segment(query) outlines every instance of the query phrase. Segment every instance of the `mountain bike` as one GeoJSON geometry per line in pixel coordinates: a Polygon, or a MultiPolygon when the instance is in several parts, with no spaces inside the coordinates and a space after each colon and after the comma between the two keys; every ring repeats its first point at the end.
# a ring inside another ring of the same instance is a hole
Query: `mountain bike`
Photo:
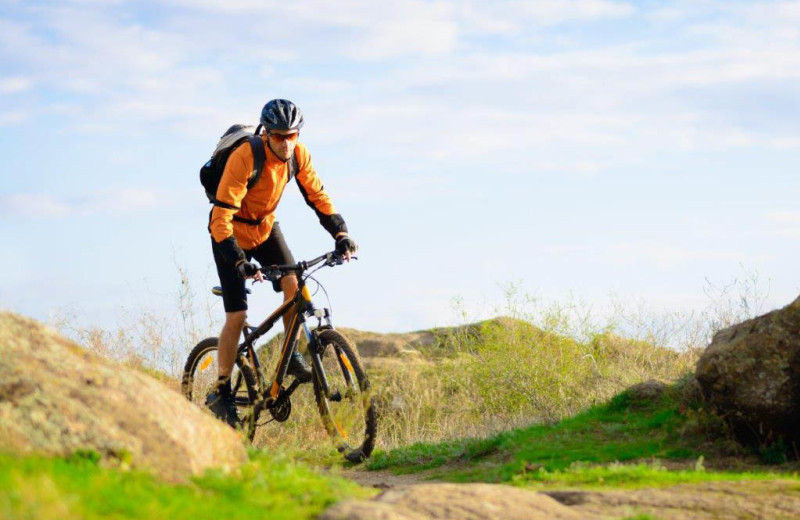
{"type": "MultiPolygon", "coordinates": [[[[330,308],[315,308],[307,282],[312,274],[323,267],[340,265],[345,261],[338,252],[330,252],[311,260],[289,265],[263,266],[259,269],[267,280],[276,281],[286,274],[296,274],[298,281],[298,291],[292,299],[286,301],[256,327],[246,323],[243,332],[243,341],[238,347],[231,383],[242,431],[251,442],[257,427],[272,421],[285,422],[291,414],[291,395],[303,383],[295,378],[288,386],[284,384],[291,355],[297,347],[297,339],[301,329],[305,332],[313,375],[311,381],[318,410],[325,428],[338,450],[350,462],[361,462],[369,457],[375,445],[377,429],[377,416],[370,384],[355,345],[332,326],[330,308]],[[268,332],[283,316],[289,316],[289,323],[271,381],[266,375],[255,346],[256,341],[268,332]],[[265,409],[273,419],[258,422],[265,409]],[[311,329],[308,322],[315,319],[317,325],[311,329]]],[[[187,398],[203,407],[207,392],[216,381],[218,337],[203,339],[193,348],[185,364],[182,380],[182,391],[187,398]]],[[[213,292],[221,296],[221,288],[215,287],[213,292]]]]}

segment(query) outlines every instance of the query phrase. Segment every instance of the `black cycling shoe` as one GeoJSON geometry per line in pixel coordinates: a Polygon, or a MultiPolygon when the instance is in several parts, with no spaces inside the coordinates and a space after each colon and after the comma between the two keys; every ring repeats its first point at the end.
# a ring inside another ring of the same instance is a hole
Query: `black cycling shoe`
{"type": "Polygon", "coordinates": [[[311,381],[312,377],[312,372],[311,368],[300,353],[296,351],[294,351],[290,359],[287,371],[287,374],[294,376],[299,381],[303,383],[311,381]]]}
{"type": "Polygon", "coordinates": [[[234,429],[241,425],[241,421],[238,416],[236,409],[234,397],[226,386],[214,387],[206,398],[206,406],[213,412],[216,417],[226,423],[234,429]]]}

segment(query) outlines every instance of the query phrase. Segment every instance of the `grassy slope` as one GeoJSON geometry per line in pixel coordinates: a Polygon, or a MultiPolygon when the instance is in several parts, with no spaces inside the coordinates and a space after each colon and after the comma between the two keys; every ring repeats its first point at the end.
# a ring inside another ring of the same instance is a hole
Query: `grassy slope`
{"type": "Polygon", "coordinates": [[[258,454],[254,452],[249,463],[234,473],[210,472],[183,485],[165,483],[145,473],[99,467],[94,456],[74,456],[69,459],[28,456],[0,455],[0,519],[50,519],[79,518],[88,520],[97,518],[182,519],[192,520],[230,518],[306,519],[315,517],[330,504],[347,497],[369,495],[371,492],[341,478],[319,475],[306,466],[292,462],[281,456],[258,454]]]}
{"type": "Polygon", "coordinates": [[[710,480],[729,480],[767,478],[798,478],[796,466],[774,466],[756,471],[708,471],[703,463],[731,450],[731,443],[725,439],[724,427],[719,419],[681,401],[679,389],[673,388],[656,402],[634,402],[629,393],[623,392],[607,403],[552,425],[539,425],[513,430],[485,439],[472,439],[433,444],[418,444],[386,452],[378,452],[369,463],[369,469],[390,469],[396,472],[412,472],[434,469],[431,475],[445,480],[503,482],[535,486],[591,485],[624,487],[710,480]],[[665,465],[685,467],[689,469],[667,470],[665,465]]]}

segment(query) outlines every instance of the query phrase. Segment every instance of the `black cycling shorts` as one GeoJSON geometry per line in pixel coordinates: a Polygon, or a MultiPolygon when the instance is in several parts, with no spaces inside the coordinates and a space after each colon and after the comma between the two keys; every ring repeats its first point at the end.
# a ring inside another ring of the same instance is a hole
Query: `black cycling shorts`
{"type": "MultiPolygon", "coordinates": [[[[225,312],[236,312],[248,309],[245,281],[239,277],[236,268],[225,261],[219,251],[216,242],[212,239],[212,249],[222,289],[222,295],[225,312]]],[[[270,235],[265,241],[254,248],[249,250],[244,250],[248,261],[254,258],[261,266],[292,264],[296,262],[286,243],[277,221],[273,225],[270,235]]],[[[280,283],[276,280],[273,284],[274,291],[281,292],[280,283]]]]}

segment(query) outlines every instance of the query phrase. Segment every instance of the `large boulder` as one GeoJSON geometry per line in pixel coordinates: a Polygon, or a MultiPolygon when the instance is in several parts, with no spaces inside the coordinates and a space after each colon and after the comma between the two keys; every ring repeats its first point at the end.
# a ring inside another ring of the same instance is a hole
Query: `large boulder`
{"type": "Polygon", "coordinates": [[[342,502],[325,511],[318,519],[323,520],[440,520],[450,519],[473,520],[576,520],[592,518],[597,516],[575,511],[544,494],[504,485],[482,484],[454,484],[440,483],[406,486],[390,489],[370,500],[351,500],[342,502]]]}
{"type": "Polygon", "coordinates": [[[192,474],[199,474],[207,468],[232,468],[247,460],[246,451],[240,437],[231,429],[193,405],[180,394],[141,372],[96,356],[32,320],[2,311],[0,315],[0,450],[65,455],[86,450],[98,452],[105,460],[149,470],[168,480],[181,480],[192,474]]]}
{"type": "Polygon", "coordinates": [[[800,446],[800,297],[786,307],[719,331],[696,365],[696,377],[704,397],[729,423],[738,439],[749,444],[766,445],[782,440],[788,448],[792,443],[800,446]]]}

